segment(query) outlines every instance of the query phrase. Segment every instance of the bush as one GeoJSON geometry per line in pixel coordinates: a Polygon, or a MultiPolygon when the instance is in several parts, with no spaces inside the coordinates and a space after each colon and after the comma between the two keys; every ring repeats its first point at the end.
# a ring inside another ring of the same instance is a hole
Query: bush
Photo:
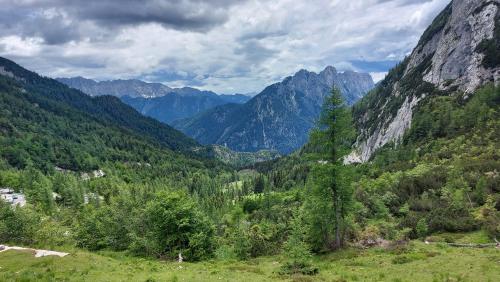
{"type": "Polygon", "coordinates": [[[205,216],[200,211],[194,201],[185,194],[180,192],[163,192],[156,195],[154,199],[148,203],[142,214],[138,219],[138,228],[135,232],[134,237],[135,252],[146,252],[146,254],[153,255],[159,257],[176,258],[180,252],[186,260],[194,261],[209,257],[213,255],[214,247],[214,228],[205,216]],[[145,247],[142,251],[138,246],[145,247]]]}
{"type": "Polygon", "coordinates": [[[495,207],[496,204],[493,196],[489,195],[487,198],[486,203],[477,210],[475,214],[476,219],[481,222],[482,227],[490,237],[495,238],[500,236],[500,213],[495,207]]]}
{"type": "Polygon", "coordinates": [[[32,244],[35,240],[35,234],[39,226],[40,218],[34,211],[27,207],[22,207],[13,208],[2,200],[0,200],[0,242],[11,242],[21,244],[32,244]]]}
{"type": "Polygon", "coordinates": [[[423,218],[418,221],[418,222],[415,229],[416,232],[418,237],[420,238],[424,238],[428,233],[428,226],[425,218],[423,218]]]}
{"type": "Polygon", "coordinates": [[[240,228],[233,234],[235,235],[232,239],[234,247],[234,251],[238,259],[243,260],[247,259],[250,257],[251,247],[252,249],[251,243],[246,232],[240,228]]]}
{"type": "Polygon", "coordinates": [[[316,275],[319,271],[317,267],[315,267],[308,263],[300,262],[295,262],[287,261],[281,268],[279,274],[284,275],[302,274],[305,275],[316,275]]]}
{"type": "Polygon", "coordinates": [[[67,244],[69,245],[74,244],[74,242],[71,237],[68,228],[63,227],[61,224],[49,218],[46,218],[41,222],[40,227],[36,232],[35,237],[36,241],[39,246],[49,247],[60,246],[67,244]]]}
{"type": "Polygon", "coordinates": [[[236,253],[235,255],[234,249],[230,246],[226,245],[222,245],[218,247],[215,252],[215,256],[218,260],[227,261],[236,260],[237,258],[236,253]]]}

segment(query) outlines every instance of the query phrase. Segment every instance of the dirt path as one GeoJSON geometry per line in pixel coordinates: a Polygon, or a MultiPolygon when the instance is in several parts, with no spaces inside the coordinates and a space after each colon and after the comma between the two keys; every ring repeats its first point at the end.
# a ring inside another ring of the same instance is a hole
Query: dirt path
{"type": "Polygon", "coordinates": [[[0,253],[9,250],[11,250],[30,251],[34,253],[35,257],[54,256],[65,257],[63,256],[69,255],[69,253],[53,251],[48,250],[44,250],[28,248],[20,247],[16,246],[12,246],[0,245],[0,253]]]}

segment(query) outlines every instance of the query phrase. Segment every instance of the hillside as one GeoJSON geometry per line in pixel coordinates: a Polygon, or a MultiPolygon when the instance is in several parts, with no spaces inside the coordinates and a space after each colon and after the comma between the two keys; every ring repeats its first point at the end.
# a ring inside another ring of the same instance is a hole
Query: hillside
{"type": "Polygon", "coordinates": [[[374,249],[363,250],[355,249],[342,250],[336,253],[316,257],[315,262],[320,268],[319,276],[312,277],[296,275],[292,278],[276,276],[281,268],[276,256],[253,259],[248,261],[234,261],[230,263],[223,260],[215,260],[204,263],[183,263],[181,269],[178,262],[146,260],[142,258],[124,257],[117,253],[97,253],[69,250],[72,255],[62,258],[34,258],[31,254],[24,252],[17,253],[13,251],[0,254],[0,262],[5,269],[0,274],[0,279],[7,281],[21,278],[25,280],[50,280],[54,278],[61,280],[121,281],[125,280],[142,281],[150,280],[159,281],[231,281],[235,279],[243,282],[296,280],[301,279],[307,281],[317,280],[390,281],[394,280],[411,281],[455,280],[472,281],[495,281],[499,274],[497,265],[494,260],[498,259],[498,252],[493,249],[481,249],[471,250],[433,245],[427,246],[420,242],[414,242],[412,249],[397,254],[374,249]]]}
{"type": "Polygon", "coordinates": [[[189,119],[178,121],[172,125],[204,144],[217,144],[224,145],[236,151],[256,151],[264,149],[276,150],[283,154],[288,154],[306,143],[309,133],[320,113],[324,97],[329,94],[333,85],[340,89],[348,103],[352,104],[359,99],[374,86],[370,75],[351,72],[338,72],[332,67],[328,67],[318,74],[302,70],[280,82],[267,87],[260,93],[243,105],[228,105],[220,106],[189,119]]]}
{"type": "MultiPolygon", "coordinates": [[[[453,1],[436,19],[423,35],[412,55],[390,71],[388,75],[374,90],[353,106],[353,115],[358,134],[354,152],[346,158],[345,164],[361,162],[361,164],[345,166],[357,170],[357,178],[351,186],[355,203],[353,209],[354,219],[369,236],[389,238],[400,232],[407,232],[410,237],[420,237],[443,232],[461,232],[482,229],[492,238],[499,235],[500,163],[500,88],[497,80],[498,64],[493,64],[500,50],[471,54],[478,57],[474,60],[461,53],[459,61],[451,52],[448,60],[440,61],[443,66],[449,66],[452,61],[454,68],[480,71],[452,73],[454,80],[435,85],[425,79],[432,67],[435,51],[429,50],[429,58],[410,68],[414,59],[422,54],[421,50],[428,40],[434,41],[433,46],[440,46],[441,38],[447,32],[462,30],[461,36],[454,38],[467,46],[467,40],[478,40],[482,42],[496,41],[493,31],[499,27],[497,5],[493,2],[453,1]],[[481,29],[466,26],[481,19],[485,19],[480,26],[489,29],[490,33],[470,34],[481,29]]],[[[325,144],[310,142],[300,152],[281,159],[255,165],[257,170],[268,175],[273,186],[293,186],[308,182],[310,173],[318,164],[316,154],[325,144]]],[[[445,39],[446,44],[457,42],[445,39]]]]}
{"type": "Polygon", "coordinates": [[[77,90],[72,89],[52,79],[41,77],[4,58],[0,58],[2,116],[1,114],[2,142],[1,155],[12,165],[22,168],[29,164],[46,170],[55,165],[74,170],[87,170],[97,167],[97,163],[109,160],[142,161],[155,156],[155,152],[164,151],[164,154],[174,156],[173,151],[194,155],[193,149],[200,146],[193,140],[176,130],[153,119],[144,117],[130,107],[122,103],[117,97],[105,96],[92,98],[77,90]]]}

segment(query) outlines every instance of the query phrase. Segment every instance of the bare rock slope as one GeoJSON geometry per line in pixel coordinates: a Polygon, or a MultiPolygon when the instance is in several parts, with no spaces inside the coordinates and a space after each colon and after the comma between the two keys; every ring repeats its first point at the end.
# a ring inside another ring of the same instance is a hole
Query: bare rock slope
{"type": "Polygon", "coordinates": [[[420,101],[428,95],[444,94],[459,91],[469,94],[485,83],[492,82],[496,83],[500,80],[499,55],[500,30],[499,21],[500,0],[455,0],[450,3],[436,18],[424,33],[417,45],[409,56],[397,66],[391,70],[385,79],[370,93],[354,106],[354,114],[359,132],[355,150],[345,159],[347,163],[368,161],[374,152],[379,148],[390,142],[398,142],[411,125],[413,111],[420,101]]]}

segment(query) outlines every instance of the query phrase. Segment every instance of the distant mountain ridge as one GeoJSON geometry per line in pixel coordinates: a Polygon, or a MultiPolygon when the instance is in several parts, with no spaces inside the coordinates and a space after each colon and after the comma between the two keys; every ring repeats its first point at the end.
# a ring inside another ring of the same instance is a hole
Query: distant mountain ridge
{"type": "Polygon", "coordinates": [[[243,105],[231,104],[219,106],[191,118],[174,122],[174,126],[203,144],[217,144],[224,145],[234,150],[255,152],[263,149],[276,150],[283,154],[289,153],[299,148],[307,141],[309,133],[320,113],[324,98],[329,94],[333,86],[339,88],[348,103],[352,104],[358,100],[375,85],[371,77],[368,73],[357,73],[352,71],[338,72],[333,66],[329,66],[319,73],[310,72],[306,70],[300,70],[294,75],[286,78],[281,82],[276,83],[267,87],[260,93],[243,105]]]}
{"type": "Polygon", "coordinates": [[[173,92],[167,95],[153,98],[133,97],[125,96],[121,97],[122,101],[131,106],[144,115],[154,118],[162,122],[169,124],[176,120],[192,117],[192,116],[220,105],[231,103],[243,103],[249,100],[251,97],[241,95],[218,95],[214,93],[207,93],[199,95],[184,95],[173,92]]]}
{"type": "Polygon", "coordinates": [[[242,104],[251,99],[251,97],[242,94],[228,95],[219,95],[211,91],[205,91],[190,87],[176,88],[172,88],[160,83],[150,83],[135,79],[121,80],[97,81],[80,77],[75,77],[71,78],[57,78],[58,81],[77,89],[91,96],[95,96],[110,95],[118,97],[124,102],[132,107],[142,114],[156,119],[162,122],[169,124],[176,120],[190,117],[219,105],[230,103],[235,103],[242,104]]]}
{"type": "Polygon", "coordinates": [[[81,77],[75,77],[73,78],[57,78],[58,81],[92,96],[112,95],[118,97],[124,102],[134,108],[142,114],[156,119],[162,122],[169,124],[176,120],[191,117],[199,113],[219,105],[230,103],[244,103],[252,98],[243,94],[227,95],[219,95],[211,91],[205,91],[190,87],[176,88],[172,88],[160,83],[150,83],[138,80],[121,80],[101,81],[99,82],[81,77]]]}
{"type": "Polygon", "coordinates": [[[137,162],[151,161],[158,158],[189,165],[206,163],[211,166],[220,165],[217,160],[234,165],[272,159],[280,156],[276,152],[264,151],[253,153],[232,152],[228,149],[215,146],[203,146],[177,130],[152,118],[145,117],[116,97],[108,95],[93,97],[50,78],[40,76],[0,56],[0,107],[0,148],[0,158],[5,158],[12,166],[21,167],[26,166],[26,160],[31,159],[36,167],[46,170],[52,170],[54,166],[77,171],[87,171],[99,168],[97,164],[108,161],[137,162]]]}
{"type": "Polygon", "coordinates": [[[149,83],[134,79],[122,80],[97,81],[81,77],[73,77],[71,78],[55,78],[60,82],[65,84],[72,88],[78,89],[91,96],[95,96],[110,95],[118,97],[126,96],[150,98],[163,96],[173,91],[173,89],[161,83],[149,83]]]}

